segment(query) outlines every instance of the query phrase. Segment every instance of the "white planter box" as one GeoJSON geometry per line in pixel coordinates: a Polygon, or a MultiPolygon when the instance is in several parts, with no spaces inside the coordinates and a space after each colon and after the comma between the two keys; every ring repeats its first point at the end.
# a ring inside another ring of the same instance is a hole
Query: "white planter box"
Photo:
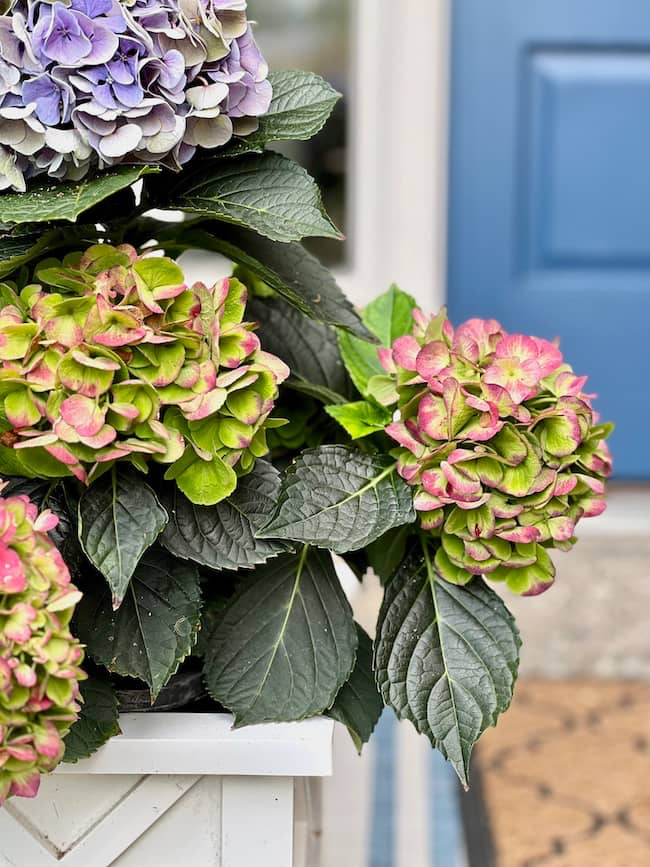
{"type": "Polygon", "coordinates": [[[317,867],[320,811],[318,778],[331,775],[333,722],[324,719],[232,730],[229,714],[124,714],[120,721],[123,735],[113,739],[93,757],[76,765],[63,765],[43,781],[36,800],[11,799],[0,813],[0,867],[45,867],[56,864],[76,867],[317,867]]]}

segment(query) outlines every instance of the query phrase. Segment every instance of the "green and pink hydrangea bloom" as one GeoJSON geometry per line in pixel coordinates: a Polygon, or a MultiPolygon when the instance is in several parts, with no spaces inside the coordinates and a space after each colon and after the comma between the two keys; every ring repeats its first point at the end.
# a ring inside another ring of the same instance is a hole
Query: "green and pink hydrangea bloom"
{"type": "Polygon", "coordinates": [[[507,333],[497,321],[473,319],[454,330],[443,311],[431,321],[415,309],[413,334],[398,338],[390,349],[379,350],[380,359],[395,388],[386,404],[397,411],[385,432],[398,443],[398,471],[416,489],[415,502],[422,528],[441,538],[435,562],[443,578],[462,585],[477,575],[506,583],[515,592],[533,596],[549,588],[554,581],[555,569],[547,549],[568,549],[575,543],[575,526],[581,518],[599,515],[606,508],[603,497],[606,478],[611,474],[611,458],[605,440],[612,426],[600,424],[592,405],[593,396],[584,392],[587,377],[578,377],[564,361],[557,344],[539,338],[507,333]]]}
{"type": "Polygon", "coordinates": [[[0,498],[0,807],[9,796],[34,797],[38,791],[41,774],[51,771],[62,758],[64,751],[63,738],[78,717],[79,683],[85,676],[80,667],[83,660],[83,649],[70,633],[69,624],[74,608],[81,595],[72,584],[68,568],[47,533],[55,527],[58,519],[47,510],[39,514],[36,506],[23,496],[0,498]]]}
{"type": "Polygon", "coordinates": [[[290,373],[283,362],[262,350],[253,324],[244,321],[248,290],[239,280],[227,277],[209,288],[202,284],[187,286],[180,267],[168,258],[138,255],[133,247],[98,245],[62,260],[46,260],[37,267],[33,283],[18,293],[15,287],[4,287],[5,306],[0,312],[0,399],[6,422],[0,441],[20,463],[20,475],[54,477],[73,475],[86,484],[118,460],[128,460],[144,472],[150,460],[169,466],[168,474],[193,501],[209,505],[231,494],[239,474],[249,471],[257,458],[267,453],[266,429],[276,423],[269,419],[280,385],[290,373]]]}

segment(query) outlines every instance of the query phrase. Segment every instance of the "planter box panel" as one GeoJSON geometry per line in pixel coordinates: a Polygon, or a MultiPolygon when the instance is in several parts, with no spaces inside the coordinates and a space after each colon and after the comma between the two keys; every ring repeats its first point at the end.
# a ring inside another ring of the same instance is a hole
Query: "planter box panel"
{"type": "Polygon", "coordinates": [[[125,735],[112,740],[89,760],[61,767],[55,774],[43,778],[39,795],[35,800],[12,800],[0,812],[0,867],[46,867],[57,864],[66,867],[175,867],[185,864],[195,867],[317,867],[320,831],[318,778],[331,772],[333,723],[323,719],[288,725],[259,726],[233,731],[231,718],[225,715],[125,715],[119,720],[125,735]]]}

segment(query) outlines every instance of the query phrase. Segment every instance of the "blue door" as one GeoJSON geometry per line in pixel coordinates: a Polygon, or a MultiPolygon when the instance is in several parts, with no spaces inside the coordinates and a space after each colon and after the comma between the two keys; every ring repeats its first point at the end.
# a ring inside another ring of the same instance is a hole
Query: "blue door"
{"type": "Polygon", "coordinates": [[[454,0],[449,258],[449,307],[456,322],[474,316],[498,318],[507,329],[527,331],[548,338],[560,337],[565,357],[580,374],[590,373],[589,390],[599,393],[597,405],[604,419],[618,423],[611,441],[618,478],[650,479],[650,89],[650,0],[454,0]]]}

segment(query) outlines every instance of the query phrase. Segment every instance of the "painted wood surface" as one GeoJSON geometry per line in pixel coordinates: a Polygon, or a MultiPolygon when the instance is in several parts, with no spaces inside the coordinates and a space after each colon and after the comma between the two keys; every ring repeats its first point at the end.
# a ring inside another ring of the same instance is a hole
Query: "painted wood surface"
{"type": "Polygon", "coordinates": [[[232,719],[226,715],[126,715],[120,720],[124,735],[113,740],[88,761],[64,767],[43,780],[40,795],[33,801],[14,799],[0,811],[0,867],[46,867],[57,864],[67,867],[177,867],[181,862],[196,867],[317,867],[320,801],[317,778],[331,773],[333,723],[322,719],[287,725],[258,726],[232,731],[232,719]]]}

